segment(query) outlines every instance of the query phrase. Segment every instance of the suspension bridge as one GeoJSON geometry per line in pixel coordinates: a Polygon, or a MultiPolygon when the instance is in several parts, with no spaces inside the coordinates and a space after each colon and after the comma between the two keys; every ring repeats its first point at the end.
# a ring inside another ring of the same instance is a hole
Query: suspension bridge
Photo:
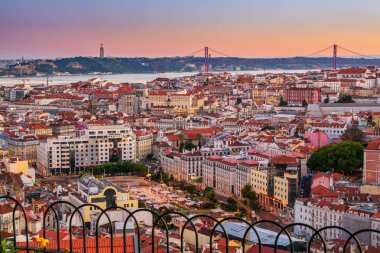
{"type": "MultiPolygon", "coordinates": [[[[303,56],[276,58],[276,62],[279,64],[291,65],[302,64],[306,64],[311,66],[315,68],[323,68],[322,65],[326,67],[326,62],[331,62],[327,67],[335,70],[338,68],[338,64],[341,62],[340,66],[355,66],[358,59],[373,60],[377,60],[373,63],[380,64],[380,59],[375,57],[363,54],[336,44],[335,44],[328,47],[303,56]]],[[[208,46],[205,46],[193,52],[182,57],[192,57],[203,58],[202,70],[206,73],[210,71],[210,63],[212,58],[220,58],[233,57],[225,53],[212,48],[208,46]]],[[[154,62],[151,63],[156,73],[159,64],[154,62]]],[[[270,62],[272,58],[268,58],[267,61],[270,62]]],[[[252,57],[252,61],[256,60],[252,57]]],[[[260,60],[264,60],[263,58],[260,60]]]]}

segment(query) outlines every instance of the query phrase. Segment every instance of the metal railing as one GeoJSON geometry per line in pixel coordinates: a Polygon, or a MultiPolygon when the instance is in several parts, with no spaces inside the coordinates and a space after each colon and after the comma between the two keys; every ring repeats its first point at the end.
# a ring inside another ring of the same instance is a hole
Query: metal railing
{"type": "Polygon", "coordinates": [[[151,252],[173,252],[169,234],[169,224],[166,220],[168,216],[182,217],[186,222],[179,229],[180,243],[177,252],[192,252],[201,253],[200,240],[200,235],[194,222],[199,219],[207,219],[214,225],[209,227],[208,243],[205,247],[211,252],[220,252],[214,249],[216,234],[221,235],[225,242],[223,252],[237,252],[230,250],[230,240],[240,241],[241,252],[247,252],[248,245],[257,247],[257,251],[252,251],[262,253],[264,248],[268,251],[268,247],[275,253],[280,251],[297,252],[312,252],[312,245],[317,242],[321,244],[323,248],[313,252],[328,252],[328,241],[324,238],[325,232],[330,229],[337,229],[346,233],[347,237],[342,248],[342,252],[353,252],[348,247],[354,245],[354,252],[365,252],[366,248],[357,237],[360,233],[367,233],[380,235],[380,231],[369,228],[353,232],[338,226],[328,226],[318,229],[303,223],[295,223],[283,225],[271,220],[262,220],[250,222],[238,217],[227,217],[219,220],[209,215],[201,214],[187,216],[179,212],[173,211],[161,214],[147,208],[130,211],[123,207],[115,206],[102,209],[96,205],[88,203],[78,206],[66,201],[58,201],[50,204],[43,214],[42,237],[47,238],[47,217],[52,215],[56,226],[53,226],[56,234],[55,244],[49,244],[44,247],[39,247],[28,231],[28,221],[25,209],[15,198],[8,196],[0,196],[0,202],[14,204],[12,215],[16,218],[16,211],[21,212],[19,218],[24,218],[24,222],[17,221],[23,225],[22,233],[25,237],[25,241],[18,241],[16,230],[16,219],[12,220],[13,235],[11,239],[17,252],[93,252],[100,253],[104,252],[117,253],[147,252],[146,250],[142,251],[141,228],[136,217],[138,213],[147,212],[153,217],[150,236],[151,240],[144,243],[151,248],[151,252]],[[61,237],[62,229],[60,229],[60,216],[57,208],[65,204],[73,210],[68,219],[68,226],[69,240],[63,241],[61,237]],[[81,211],[86,207],[91,207],[99,211],[93,235],[87,235],[89,231],[81,211]],[[124,222],[122,234],[114,232],[111,218],[108,212],[113,210],[121,210],[127,213],[127,217],[124,222]],[[260,235],[260,225],[267,223],[278,228],[272,243],[266,243],[260,235]],[[296,226],[305,228],[312,232],[308,240],[299,240],[291,236],[291,230],[296,226]],[[235,222],[245,228],[243,237],[238,238],[222,224],[227,222],[235,222]],[[194,249],[190,251],[185,246],[184,234],[186,229],[193,231],[195,239],[194,249]],[[80,219],[82,231],[81,238],[73,238],[73,220],[77,215],[80,219]],[[100,238],[99,222],[104,215],[107,219],[108,227],[107,238],[100,238]],[[155,242],[156,232],[159,228],[163,230],[165,235],[162,243],[155,242]],[[127,234],[127,222],[131,220],[134,224],[132,239],[127,234]],[[288,242],[286,246],[279,245],[280,238],[287,238],[288,242]],[[80,248],[73,243],[78,240],[82,241],[80,248]],[[99,244],[100,240],[108,243],[99,244]]]}

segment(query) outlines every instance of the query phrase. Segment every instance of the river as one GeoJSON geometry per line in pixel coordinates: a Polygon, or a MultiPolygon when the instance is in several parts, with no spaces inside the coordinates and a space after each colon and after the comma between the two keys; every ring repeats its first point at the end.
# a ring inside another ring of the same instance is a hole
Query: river
{"type": "MultiPolygon", "coordinates": [[[[92,78],[102,78],[102,79],[117,83],[121,83],[125,82],[132,83],[145,83],[149,81],[153,80],[159,77],[176,78],[185,76],[196,75],[198,72],[168,72],[164,73],[151,73],[129,74],[116,74],[92,75],[94,74],[82,75],[54,76],[49,77],[49,85],[55,85],[71,83],[80,81],[84,81],[88,80],[92,78]]],[[[23,77],[0,77],[0,85],[5,86],[9,86],[17,84],[21,84],[24,82],[31,85],[39,85],[46,84],[47,77],[41,76],[38,77],[34,76],[28,77],[27,76],[23,77]]],[[[266,70],[265,73],[304,73],[311,70],[266,70]]],[[[254,70],[250,71],[229,71],[229,73],[236,74],[263,74],[265,70],[254,70]]],[[[219,72],[211,72],[214,73],[221,73],[219,72]]]]}

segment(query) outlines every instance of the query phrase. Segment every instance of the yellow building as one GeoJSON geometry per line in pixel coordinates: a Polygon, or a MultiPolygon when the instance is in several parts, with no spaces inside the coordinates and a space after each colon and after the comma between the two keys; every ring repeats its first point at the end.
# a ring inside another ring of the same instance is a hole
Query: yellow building
{"type": "Polygon", "coordinates": [[[297,192],[297,181],[298,175],[295,171],[295,173],[284,172],[283,176],[275,176],[274,179],[274,198],[279,200],[285,206],[287,206],[290,202],[294,203],[297,192]]]}
{"type": "Polygon", "coordinates": [[[37,147],[39,144],[39,140],[33,135],[26,135],[18,137],[13,137],[8,140],[8,144],[9,154],[12,156],[19,157],[20,159],[27,160],[31,166],[35,166],[36,165],[37,157],[37,147]]]}
{"type": "Polygon", "coordinates": [[[26,175],[29,175],[29,166],[28,161],[19,159],[20,158],[15,157],[5,156],[2,161],[4,165],[5,169],[4,173],[5,172],[11,172],[17,174],[22,173],[26,175]]]}
{"type": "Polygon", "coordinates": [[[174,106],[174,109],[179,109],[188,110],[192,108],[193,106],[193,96],[192,94],[184,93],[183,94],[179,93],[171,93],[164,91],[153,91],[148,94],[148,104],[149,108],[153,107],[174,106]]]}
{"type": "Polygon", "coordinates": [[[151,132],[147,131],[137,131],[135,132],[136,138],[136,155],[137,159],[144,159],[148,156],[146,155],[152,154],[153,139],[153,135],[151,132]]]}
{"type": "Polygon", "coordinates": [[[39,124],[33,124],[35,125],[30,125],[28,126],[29,130],[35,134],[36,135],[52,135],[52,128],[50,126],[39,124]]]}
{"type": "Polygon", "coordinates": [[[251,184],[253,188],[252,188],[257,194],[268,195],[269,188],[269,184],[270,174],[268,169],[266,168],[261,168],[259,167],[256,169],[251,170],[251,184]]]}
{"type": "MultiPolygon", "coordinates": [[[[112,183],[106,180],[97,180],[94,176],[89,174],[85,174],[79,179],[78,184],[78,192],[72,193],[69,194],[69,201],[76,206],[78,206],[89,203],[97,206],[104,210],[105,209],[114,206],[123,207],[131,211],[138,208],[138,200],[130,196],[130,195],[127,191],[112,183]]],[[[86,206],[81,209],[82,214],[84,219],[86,223],[91,221],[91,213],[101,210],[91,206],[86,206]]]]}
{"type": "Polygon", "coordinates": [[[376,123],[376,126],[379,126],[380,124],[380,112],[373,112],[372,117],[372,121],[376,123]]]}

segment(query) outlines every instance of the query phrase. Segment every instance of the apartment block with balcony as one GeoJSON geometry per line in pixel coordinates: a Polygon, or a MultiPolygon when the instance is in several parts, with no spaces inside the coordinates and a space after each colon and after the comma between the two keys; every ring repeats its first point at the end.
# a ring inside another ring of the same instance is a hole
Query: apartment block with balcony
{"type": "Polygon", "coordinates": [[[109,125],[105,126],[89,126],[84,136],[77,138],[62,136],[55,138],[51,138],[40,142],[37,151],[37,169],[43,174],[50,174],[73,173],[81,171],[88,166],[104,164],[108,162],[127,161],[135,161],[136,155],[136,138],[130,127],[123,125],[109,125]]]}

